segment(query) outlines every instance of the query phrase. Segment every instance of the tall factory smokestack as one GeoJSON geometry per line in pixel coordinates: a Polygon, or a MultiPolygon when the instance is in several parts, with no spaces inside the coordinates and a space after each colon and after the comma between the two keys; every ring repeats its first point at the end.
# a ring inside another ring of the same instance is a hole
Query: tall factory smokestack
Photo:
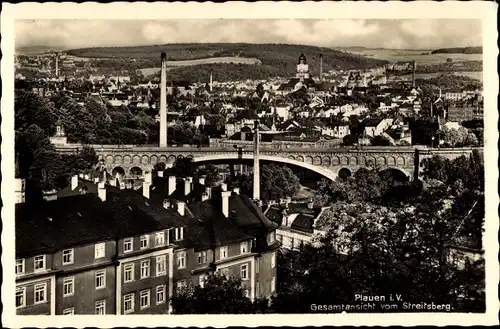
{"type": "Polygon", "coordinates": [[[59,71],[58,64],[59,54],[56,53],[55,58],[55,74],[57,78],[59,75],[59,71]]]}
{"type": "Polygon", "coordinates": [[[414,89],[415,85],[415,73],[416,67],[415,60],[413,60],[412,63],[412,86],[414,89]]]}
{"type": "Polygon", "coordinates": [[[321,83],[323,80],[323,56],[324,55],[320,54],[320,68],[319,79],[321,83]]]}
{"type": "Polygon", "coordinates": [[[214,91],[213,90],[213,81],[212,72],[210,72],[210,85],[209,83],[210,92],[214,91]]]}
{"type": "Polygon", "coordinates": [[[166,68],[167,64],[166,53],[161,53],[161,70],[160,93],[160,126],[159,147],[167,147],[167,81],[166,68]]]}
{"type": "Polygon", "coordinates": [[[256,200],[260,200],[260,178],[259,155],[259,121],[255,121],[254,124],[254,143],[253,154],[254,158],[253,175],[253,199],[256,200]]]}

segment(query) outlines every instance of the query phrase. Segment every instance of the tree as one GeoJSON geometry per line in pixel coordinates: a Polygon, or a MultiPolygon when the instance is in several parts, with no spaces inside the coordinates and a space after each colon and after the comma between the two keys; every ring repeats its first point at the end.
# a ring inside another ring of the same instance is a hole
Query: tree
{"type": "Polygon", "coordinates": [[[379,136],[375,136],[371,141],[371,145],[374,146],[390,146],[391,144],[391,142],[385,136],[377,135],[379,136]]]}
{"type": "Polygon", "coordinates": [[[240,279],[231,277],[229,278],[219,274],[211,274],[206,277],[203,285],[194,286],[190,285],[177,293],[171,300],[174,314],[234,314],[257,313],[259,307],[263,304],[258,302],[254,303],[246,296],[240,279]]]}
{"type": "Polygon", "coordinates": [[[212,186],[214,185],[221,180],[221,176],[218,169],[215,165],[210,164],[197,169],[195,176],[198,178],[203,177],[205,177],[205,184],[208,186],[212,186]]]}

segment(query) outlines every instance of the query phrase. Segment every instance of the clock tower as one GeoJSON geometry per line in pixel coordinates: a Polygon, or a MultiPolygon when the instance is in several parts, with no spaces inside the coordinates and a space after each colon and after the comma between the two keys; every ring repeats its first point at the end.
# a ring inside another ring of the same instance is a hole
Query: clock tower
{"type": "Polygon", "coordinates": [[[302,81],[305,79],[309,79],[309,72],[308,67],[307,60],[304,54],[302,53],[299,57],[298,61],[297,68],[296,78],[299,78],[301,82],[302,81]]]}

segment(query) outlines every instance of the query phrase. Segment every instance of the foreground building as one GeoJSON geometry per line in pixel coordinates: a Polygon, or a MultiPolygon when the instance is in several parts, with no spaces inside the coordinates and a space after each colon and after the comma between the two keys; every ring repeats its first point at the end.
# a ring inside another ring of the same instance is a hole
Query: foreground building
{"type": "Polygon", "coordinates": [[[153,182],[149,173],[139,191],[132,189],[105,174],[97,181],[73,176],[70,186],[60,191],[56,199],[35,204],[24,204],[20,196],[16,209],[16,312],[21,315],[47,314],[56,315],[87,314],[165,314],[171,312],[170,300],[177,290],[189,284],[203,285],[206,275],[217,271],[226,275],[240,277],[247,296],[252,299],[271,296],[276,290],[276,251],[280,244],[275,238],[276,225],[268,220],[251,200],[235,191],[227,191],[225,186],[209,191],[199,182],[193,184],[192,179],[178,180],[174,177],[164,179],[161,172],[153,182]]]}

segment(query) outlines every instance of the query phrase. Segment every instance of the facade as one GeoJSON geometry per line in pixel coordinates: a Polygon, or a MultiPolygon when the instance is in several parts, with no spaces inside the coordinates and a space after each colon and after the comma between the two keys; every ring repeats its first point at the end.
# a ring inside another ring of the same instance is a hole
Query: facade
{"type": "Polygon", "coordinates": [[[478,97],[473,99],[456,102],[452,104],[448,107],[447,116],[447,120],[452,121],[459,122],[471,120],[484,120],[484,105],[482,101],[478,100],[478,97]]]}
{"type": "Polygon", "coordinates": [[[267,220],[255,204],[236,190],[230,193],[225,185],[206,194],[207,189],[200,183],[193,184],[192,179],[178,180],[173,176],[165,180],[160,172],[153,182],[148,173],[140,190],[128,189],[109,175],[102,175],[98,184],[91,178],[73,177],[69,186],[59,192],[56,199],[38,204],[23,204],[21,196],[16,207],[16,301],[17,313],[21,315],[120,314],[166,314],[171,312],[170,300],[177,290],[189,284],[202,285],[207,274],[217,272],[230,276],[240,277],[249,298],[269,297],[276,291],[276,251],[280,245],[275,236],[277,225],[267,220]]]}

